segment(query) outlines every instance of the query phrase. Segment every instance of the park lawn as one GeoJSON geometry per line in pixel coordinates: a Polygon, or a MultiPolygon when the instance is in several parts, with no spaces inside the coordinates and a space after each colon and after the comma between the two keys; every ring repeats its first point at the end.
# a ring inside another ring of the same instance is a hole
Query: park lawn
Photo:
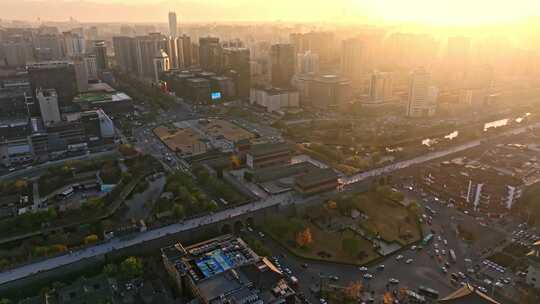
{"type": "Polygon", "coordinates": [[[421,232],[417,224],[417,220],[405,207],[381,197],[377,193],[372,192],[365,194],[368,199],[360,206],[361,211],[367,215],[368,219],[360,222],[360,225],[371,232],[380,234],[381,238],[389,242],[395,241],[403,245],[418,241],[421,237],[421,232]],[[400,237],[400,234],[404,234],[408,230],[413,237],[406,240],[400,237]]]}
{"type": "Polygon", "coordinates": [[[312,234],[313,242],[305,248],[299,248],[295,242],[295,235],[293,232],[287,233],[285,237],[281,238],[277,236],[271,231],[266,231],[291,251],[297,255],[306,258],[311,259],[361,265],[371,261],[381,256],[373,249],[371,242],[357,235],[349,229],[339,232],[331,232],[320,229],[308,221],[298,220],[303,222],[305,226],[309,228],[312,234]],[[360,248],[365,254],[363,258],[352,257],[342,249],[342,241],[347,238],[355,238],[361,243],[360,248]],[[331,257],[322,257],[317,253],[324,252],[331,254],[331,257]]]}

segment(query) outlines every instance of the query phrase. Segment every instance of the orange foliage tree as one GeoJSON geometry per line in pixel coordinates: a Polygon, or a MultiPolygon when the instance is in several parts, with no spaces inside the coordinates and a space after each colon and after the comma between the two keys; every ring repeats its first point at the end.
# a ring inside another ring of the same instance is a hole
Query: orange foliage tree
{"type": "Polygon", "coordinates": [[[312,235],[310,230],[309,227],[307,227],[302,231],[298,232],[296,236],[296,242],[299,247],[304,247],[312,243],[313,241],[312,235]]]}

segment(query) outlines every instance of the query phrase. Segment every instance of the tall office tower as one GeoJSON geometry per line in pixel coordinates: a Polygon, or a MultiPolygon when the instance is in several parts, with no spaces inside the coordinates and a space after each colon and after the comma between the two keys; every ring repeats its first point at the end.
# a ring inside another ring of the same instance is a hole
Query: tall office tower
{"type": "Polygon", "coordinates": [[[170,59],[167,53],[163,50],[159,50],[153,59],[154,71],[154,82],[158,83],[160,79],[160,76],[162,73],[170,70],[170,59]]]}
{"type": "Polygon", "coordinates": [[[466,76],[468,70],[470,51],[470,39],[466,37],[449,37],[447,46],[446,59],[447,69],[449,73],[453,76],[454,80],[463,80],[466,76]]]}
{"type": "Polygon", "coordinates": [[[319,63],[319,55],[311,52],[312,51],[307,51],[304,53],[297,53],[296,68],[296,74],[317,74],[320,68],[319,63]]]}
{"type": "Polygon", "coordinates": [[[220,72],[222,68],[222,48],[219,42],[219,38],[215,37],[200,37],[199,40],[199,64],[202,69],[207,71],[216,72],[220,72]]]}
{"type": "Polygon", "coordinates": [[[73,61],[76,77],[77,85],[79,92],[86,92],[88,89],[88,81],[89,79],[85,59],[83,56],[80,55],[78,56],[73,57],[73,61]]]}
{"type": "Polygon", "coordinates": [[[116,61],[117,67],[122,71],[126,73],[133,72],[137,72],[136,46],[135,39],[131,37],[123,36],[117,36],[113,38],[113,43],[114,53],[116,61]]]}
{"type": "Polygon", "coordinates": [[[70,58],[76,56],[78,56],[85,53],[85,42],[83,37],[78,34],[74,32],[68,31],[70,32],[63,32],[63,40],[66,56],[70,58]]]}
{"type": "Polygon", "coordinates": [[[41,115],[43,122],[47,127],[55,124],[61,121],[61,117],[59,109],[58,98],[55,89],[41,89],[41,88],[36,91],[36,96],[39,104],[41,115]]]}
{"type": "Polygon", "coordinates": [[[139,36],[135,38],[136,48],[136,65],[139,76],[151,79],[155,79],[154,62],[154,58],[159,51],[167,49],[168,42],[167,37],[159,33],[152,33],[146,36],[139,36]]]}
{"type": "Polygon", "coordinates": [[[370,101],[377,102],[382,102],[387,100],[392,99],[393,91],[393,74],[389,72],[380,72],[376,71],[371,74],[369,90],[369,97],[370,101]]]}
{"type": "Polygon", "coordinates": [[[96,55],[90,54],[85,56],[84,57],[85,68],[87,72],[87,76],[89,80],[97,80],[98,78],[98,73],[97,60],[96,55]]]}
{"type": "Polygon", "coordinates": [[[94,49],[93,53],[94,53],[96,57],[97,65],[98,72],[100,72],[108,69],[108,65],[107,50],[106,46],[105,41],[95,41],[94,44],[94,49]]]}
{"type": "Polygon", "coordinates": [[[193,66],[198,66],[200,65],[199,54],[199,45],[196,43],[191,43],[191,50],[192,48],[191,55],[191,61],[193,66]]]}
{"type": "Polygon", "coordinates": [[[32,42],[21,41],[19,42],[7,42],[0,44],[0,50],[3,50],[4,59],[0,53],[0,62],[4,62],[8,67],[21,67],[25,66],[29,62],[35,61],[34,54],[34,48],[32,42]]]}
{"type": "Polygon", "coordinates": [[[177,16],[175,12],[169,12],[168,16],[169,22],[169,36],[173,38],[179,37],[178,36],[177,16]]]}
{"type": "Polygon", "coordinates": [[[184,68],[185,68],[189,67],[193,65],[192,55],[193,51],[193,49],[190,37],[184,34],[185,35],[179,36],[177,41],[177,45],[179,56],[179,67],[184,68]]]}
{"type": "Polygon", "coordinates": [[[166,53],[168,54],[170,62],[170,67],[174,69],[176,69],[180,67],[180,61],[181,57],[179,55],[179,51],[178,38],[176,37],[168,37],[167,40],[167,46],[166,53]]]}
{"type": "Polygon", "coordinates": [[[39,34],[36,39],[38,40],[36,44],[37,48],[37,56],[40,61],[55,60],[59,60],[64,58],[64,55],[61,41],[59,36],[55,34],[39,34]]]}
{"type": "Polygon", "coordinates": [[[27,68],[34,91],[41,88],[55,89],[60,106],[65,106],[70,105],[74,97],[77,95],[78,91],[76,75],[74,66],[72,63],[65,61],[49,61],[45,62],[31,63],[27,65],[27,68]]]}
{"type": "Polygon", "coordinates": [[[364,66],[365,62],[364,57],[364,49],[362,40],[358,38],[353,38],[342,41],[341,68],[342,74],[351,80],[354,88],[360,85],[362,79],[362,75],[365,73],[364,66]]]}
{"type": "Polygon", "coordinates": [[[334,43],[334,34],[330,32],[310,32],[305,34],[297,33],[292,33],[290,36],[290,41],[294,48],[296,53],[305,53],[306,51],[310,51],[319,55],[319,59],[322,64],[327,64],[331,62],[333,58],[333,53],[332,47],[334,43]]]}
{"type": "Polygon", "coordinates": [[[422,68],[420,68],[412,72],[410,76],[408,99],[406,111],[406,115],[409,117],[427,117],[432,116],[435,114],[437,103],[438,88],[431,86],[431,75],[422,68]]]}
{"type": "Polygon", "coordinates": [[[270,58],[271,64],[271,82],[273,87],[288,88],[291,86],[291,81],[294,74],[295,68],[295,52],[294,47],[290,44],[276,44],[271,46],[270,58]]]}
{"type": "Polygon", "coordinates": [[[248,99],[250,94],[251,84],[250,54],[250,50],[246,48],[238,48],[234,47],[232,48],[227,48],[223,49],[223,66],[225,71],[233,78],[236,85],[237,92],[237,96],[243,99],[248,99]]]}

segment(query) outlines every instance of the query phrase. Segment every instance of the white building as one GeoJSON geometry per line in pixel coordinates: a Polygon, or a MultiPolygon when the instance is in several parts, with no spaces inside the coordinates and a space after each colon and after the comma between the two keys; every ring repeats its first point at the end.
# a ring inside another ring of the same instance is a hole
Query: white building
{"type": "Polygon", "coordinates": [[[162,72],[165,72],[170,70],[170,62],[168,54],[163,50],[160,50],[156,55],[153,60],[154,68],[154,80],[156,83],[159,82],[159,77],[162,72]]]}
{"type": "Polygon", "coordinates": [[[269,112],[277,112],[285,109],[286,108],[295,108],[299,107],[299,92],[295,90],[288,90],[276,88],[262,89],[258,89],[252,88],[250,94],[250,103],[258,105],[265,108],[269,112]]]}
{"type": "Polygon", "coordinates": [[[44,90],[39,88],[37,92],[37,97],[40,109],[42,119],[45,125],[46,126],[50,126],[61,121],[61,117],[58,104],[58,99],[55,89],[50,89],[44,90]]]}
{"type": "Polygon", "coordinates": [[[85,53],[85,42],[84,38],[80,35],[76,33],[70,32],[65,32],[63,33],[63,37],[65,48],[66,56],[70,57],[79,56],[85,53]]]}
{"type": "Polygon", "coordinates": [[[410,76],[408,98],[406,110],[406,115],[409,117],[429,117],[435,114],[437,105],[438,89],[431,85],[431,75],[423,69],[419,69],[412,72],[410,76]]]}

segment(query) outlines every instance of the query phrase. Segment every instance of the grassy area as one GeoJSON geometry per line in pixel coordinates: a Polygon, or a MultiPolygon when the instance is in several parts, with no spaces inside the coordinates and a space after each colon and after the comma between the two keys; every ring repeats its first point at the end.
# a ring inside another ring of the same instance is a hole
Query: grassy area
{"type": "Polygon", "coordinates": [[[364,195],[359,195],[354,198],[358,203],[358,208],[362,213],[366,214],[368,218],[360,222],[360,225],[371,232],[379,235],[385,240],[390,242],[395,241],[401,244],[405,244],[417,241],[421,238],[421,232],[418,227],[416,217],[408,209],[401,205],[391,201],[383,197],[379,194],[375,192],[370,192],[364,195]]]}
{"type": "Polygon", "coordinates": [[[374,250],[371,242],[357,235],[348,228],[339,232],[332,232],[320,229],[309,221],[295,218],[272,218],[267,220],[265,227],[267,233],[277,240],[291,251],[297,255],[305,258],[328,261],[352,264],[365,264],[380,256],[374,250]],[[309,229],[312,240],[309,244],[300,247],[297,243],[297,235],[299,230],[304,230],[309,229]],[[345,250],[343,244],[346,239],[355,241],[358,247],[358,252],[355,256],[345,250]],[[286,229],[282,228],[290,227],[286,229]]]}

